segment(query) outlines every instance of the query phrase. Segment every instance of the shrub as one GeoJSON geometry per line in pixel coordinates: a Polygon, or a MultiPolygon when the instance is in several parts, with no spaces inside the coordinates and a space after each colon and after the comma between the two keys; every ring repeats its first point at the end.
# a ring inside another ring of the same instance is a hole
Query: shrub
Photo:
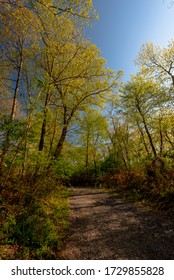
{"type": "Polygon", "coordinates": [[[59,250],[61,247],[64,231],[67,225],[67,220],[68,210],[67,203],[68,193],[65,188],[60,185],[56,186],[54,181],[47,189],[47,184],[48,182],[40,186],[36,181],[36,185],[31,187],[31,192],[28,185],[15,189],[10,186],[3,191],[2,202],[4,210],[1,213],[1,222],[2,226],[0,230],[0,238],[1,244],[8,246],[10,244],[15,246],[18,245],[18,252],[15,252],[14,258],[24,259],[25,258],[31,259],[48,258],[54,254],[53,249],[59,250]],[[35,190],[34,194],[31,193],[35,190]]]}

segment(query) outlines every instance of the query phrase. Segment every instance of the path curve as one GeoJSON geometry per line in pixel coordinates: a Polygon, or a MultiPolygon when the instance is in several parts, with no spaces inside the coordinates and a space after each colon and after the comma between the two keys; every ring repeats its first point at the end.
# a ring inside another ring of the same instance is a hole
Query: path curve
{"type": "Polygon", "coordinates": [[[118,197],[98,189],[83,188],[83,189],[76,188],[71,191],[70,200],[70,226],[65,241],[65,245],[59,257],[60,259],[73,260],[100,260],[104,259],[109,260],[149,260],[174,259],[174,219],[170,217],[160,215],[136,206],[118,197]]]}

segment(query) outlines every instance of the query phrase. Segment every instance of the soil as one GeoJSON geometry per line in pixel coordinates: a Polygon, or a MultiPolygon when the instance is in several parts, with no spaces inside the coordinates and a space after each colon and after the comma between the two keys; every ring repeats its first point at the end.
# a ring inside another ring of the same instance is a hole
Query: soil
{"type": "Polygon", "coordinates": [[[103,190],[87,188],[76,188],[71,191],[70,202],[70,221],[69,228],[63,249],[60,253],[58,259],[71,260],[152,260],[174,260],[174,218],[160,213],[156,213],[142,208],[120,198],[119,196],[111,194],[103,190]]]}

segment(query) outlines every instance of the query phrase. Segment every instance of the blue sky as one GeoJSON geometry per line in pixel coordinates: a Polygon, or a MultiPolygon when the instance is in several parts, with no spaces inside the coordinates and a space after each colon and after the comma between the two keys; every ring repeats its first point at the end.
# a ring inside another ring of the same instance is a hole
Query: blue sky
{"type": "Polygon", "coordinates": [[[93,26],[85,29],[86,38],[91,39],[92,43],[95,43],[102,53],[102,57],[106,59],[108,67],[115,70],[123,69],[125,73],[124,80],[128,80],[131,73],[136,73],[136,69],[134,63],[134,61],[143,43],[149,42],[153,42],[158,45],[167,46],[168,41],[173,38],[174,40],[174,5],[171,7],[172,0],[93,0],[93,5],[99,15],[99,20],[93,24],[93,26]]]}

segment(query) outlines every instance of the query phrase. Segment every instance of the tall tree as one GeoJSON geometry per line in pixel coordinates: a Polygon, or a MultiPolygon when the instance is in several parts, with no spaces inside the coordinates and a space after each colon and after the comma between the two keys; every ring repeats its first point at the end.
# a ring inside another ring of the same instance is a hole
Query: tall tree
{"type": "Polygon", "coordinates": [[[146,80],[140,76],[132,76],[132,79],[125,87],[123,98],[123,101],[125,108],[131,119],[133,121],[137,124],[142,137],[145,148],[148,153],[148,149],[144,137],[143,131],[146,133],[152,153],[155,158],[157,157],[157,150],[152,134],[150,124],[150,119],[155,115],[155,111],[162,105],[164,101],[162,97],[163,97],[163,91],[157,83],[150,79],[146,80]],[[143,126],[143,130],[142,129],[141,123],[143,126]]]}
{"type": "Polygon", "coordinates": [[[12,104],[10,113],[9,118],[9,125],[4,136],[4,142],[1,154],[1,158],[0,165],[2,167],[5,156],[8,151],[10,144],[10,139],[12,124],[13,121],[16,116],[17,109],[17,105],[20,102],[18,97],[19,95],[21,83],[22,73],[24,65],[27,61],[28,57],[31,55],[33,47],[37,40],[37,20],[31,11],[24,7],[20,8],[18,6],[12,5],[7,1],[7,3],[0,3],[0,26],[1,38],[0,42],[1,48],[0,47],[1,55],[1,63],[5,66],[5,70],[6,74],[4,80],[9,87],[9,92],[11,95],[12,104]]]}
{"type": "MultiPolygon", "coordinates": [[[[64,35],[62,35],[62,42],[60,41],[60,37],[51,41],[51,45],[46,47],[43,56],[42,65],[46,75],[50,81],[49,84],[54,87],[55,91],[51,98],[52,102],[55,107],[59,107],[61,114],[60,126],[62,127],[60,138],[58,140],[54,154],[56,158],[60,155],[67,133],[68,128],[76,112],[90,105],[100,102],[105,93],[109,92],[117,86],[117,80],[121,74],[110,70],[111,69],[105,69],[105,60],[100,57],[100,53],[96,46],[89,43],[89,42],[82,40],[77,40],[77,37],[74,38],[74,29],[72,24],[65,21],[69,26],[68,32],[64,35]]],[[[63,22],[64,18],[62,18],[63,22]]]]}
{"type": "Polygon", "coordinates": [[[99,110],[92,108],[87,108],[80,118],[78,131],[77,132],[77,136],[79,133],[79,145],[83,148],[85,156],[85,165],[86,175],[88,178],[90,167],[94,170],[95,175],[97,175],[98,167],[99,169],[99,164],[103,158],[103,148],[105,147],[108,136],[107,135],[107,130],[108,126],[106,116],[102,115],[100,110],[99,110]]]}

